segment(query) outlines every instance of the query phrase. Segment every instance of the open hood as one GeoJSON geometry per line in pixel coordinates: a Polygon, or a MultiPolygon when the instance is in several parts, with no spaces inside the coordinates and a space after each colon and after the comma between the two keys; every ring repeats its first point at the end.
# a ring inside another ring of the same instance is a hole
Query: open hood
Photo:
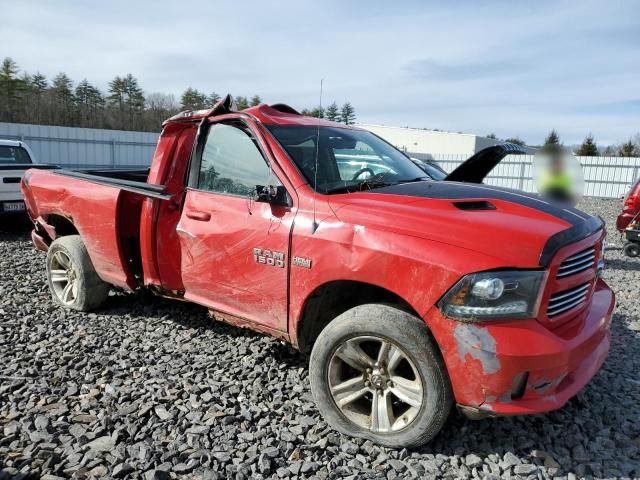
{"type": "Polygon", "coordinates": [[[524,148],[518,145],[506,143],[486,148],[476,153],[455,169],[443,180],[448,181],[453,181],[475,183],[481,183],[484,179],[504,157],[510,154],[526,154],[527,152],[524,148]]]}

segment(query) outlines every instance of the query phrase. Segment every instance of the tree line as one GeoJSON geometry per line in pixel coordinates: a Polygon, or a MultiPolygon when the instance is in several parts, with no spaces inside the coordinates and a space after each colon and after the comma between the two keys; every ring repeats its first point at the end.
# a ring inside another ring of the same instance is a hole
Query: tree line
{"type": "MultiPolygon", "coordinates": [[[[131,73],[114,77],[108,84],[108,89],[105,93],[85,78],[76,84],[66,73],[59,73],[50,80],[40,72],[30,74],[20,70],[15,61],[7,57],[0,66],[0,122],[27,123],[45,125],[112,129],[156,132],[160,130],[162,121],[180,111],[209,108],[222,97],[216,91],[206,94],[190,87],[182,93],[178,101],[174,95],[158,92],[146,93],[131,73]]],[[[327,109],[303,109],[301,113],[349,124],[356,122],[355,108],[347,101],[340,109],[334,101],[327,109]]],[[[243,109],[263,103],[259,95],[234,97],[238,108],[243,109]]]]}
{"type": "MultiPolygon", "coordinates": [[[[640,134],[618,145],[610,145],[600,148],[595,141],[593,134],[589,133],[580,145],[572,148],[575,155],[580,156],[608,156],[631,157],[636,157],[640,156],[640,134]]],[[[559,135],[555,129],[552,129],[545,139],[542,149],[562,145],[559,135]]]]}
{"type": "MultiPolygon", "coordinates": [[[[108,83],[108,90],[103,92],[85,78],[76,84],[67,74],[59,73],[50,80],[40,72],[32,74],[21,71],[15,61],[7,57],[0,66],[0,121],[33,124],[158,132],[163,120],[183,110],[196,110],[210,107],[222,97],[216,91],[207,94],[190,87],[183,92],[178,100],[171,94],[156,92],[146,93],[132,74],[117,76],[108,83]]],[[[575,155],[594,156],[598,155],[631,157],[640,156],[640,134],[618,145],[599,147],[592,134],[588,134],[581,145],[573,147],[575,155]]],[[[340,106],[333,101],[327,108],[303,108],[301,114],[349,124],[356,122],[355,108],[349,101],[340,106]]],[[[234,97],[238,108],[243,109],[263,103],[259,95],[234,97]]],[[[544,145],[561,144],[558,133],[553,129],[546,137],[544,145]]],[[[525,145],[524,141],[517,136],[501,140],[510,143],[525,145]]],[[[486,137],[497,139],[496,134],[490,134],[486,137]]]]}
{"type": "MultiPolygon", "coordinates": [[[[355,109],[350,102],[345,102],[340,108],[335,101],[326,108],[317,107],[312,109],[304,108],[300,113],[306,116],[317,117],[350,125],[355,123],[356,119],[355,109]]],[[[216,92],[208,95],[193,88],[189,87],[181,96],[181,108],[195,110],[205,108],[213,104],[221,98],[216,92]]],[[[251,97],[237,96],[234,98],[239,110],[258,105],[263,102],[259,95],[255,95],[251,97]]]]}
{"type": "MultiPolygon", "coordinates": [[[[610,145],[599,148],[592,133],[589,133],[580,145],[576,145],[571,148],[574,154],[578,156],[608,156],[631,157],[636,157],[640,156],[640,133],[631,138],[627,141],[617,145],[610,145]]],[[[552,129],[546,137],[544,143],[540,148],[547,149],[557,146],[561,146],[560,136],[555,129],[552,129]]],[[[485,137],[523,146],[526,145],[524,141],[517,137],[512,137],[504,139],[499,139],[495,134],[491,133],[485,137]]]]}

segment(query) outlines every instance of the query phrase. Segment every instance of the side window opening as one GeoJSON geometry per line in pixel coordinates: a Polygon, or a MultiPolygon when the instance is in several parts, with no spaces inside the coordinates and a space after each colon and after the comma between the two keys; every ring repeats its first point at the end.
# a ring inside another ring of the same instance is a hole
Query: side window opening
{"type": "Polygon", "coordinates": [[[198,185],[198,189],[214,192],[242,196],[250,196],[255,193],[256,185],[279,184],[279,182],[274,182],[274,177],[268,164],[258,147],[255,140],[242,124],[235,124],[221,123],[212,125],[209,130],[202,156],[198,185]]]}

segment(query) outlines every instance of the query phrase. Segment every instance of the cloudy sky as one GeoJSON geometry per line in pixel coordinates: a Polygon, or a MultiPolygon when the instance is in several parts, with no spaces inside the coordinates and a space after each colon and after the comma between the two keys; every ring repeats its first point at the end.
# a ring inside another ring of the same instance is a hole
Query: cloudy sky
{"type": "Polygon", "coordinates": [[[599,143],[621,142],[640,131],[640,1],[577,1],[493,2],[303,0],[283,1],[171,1],[156,0],[102,1],[58,1],[0,0],[1,57],[10,56],[27,72],[40,71],[50,77],[63,70],[76,81],[86,78],[104,90],[113,76],[132,72],[146,91],[179,94],[188,86],[211,92],[245,95],[260,94],[266,102],[286,102],[297,108],[317,106],[320,78],[324,79],[324,103],[352,101],[360,122],[432,128],[483,134],[494,132],[500,137],[519,136],[533,144],[541,142],[549,130],[556,127],[565,143],[579,142],[591,131],[599,143]]]}

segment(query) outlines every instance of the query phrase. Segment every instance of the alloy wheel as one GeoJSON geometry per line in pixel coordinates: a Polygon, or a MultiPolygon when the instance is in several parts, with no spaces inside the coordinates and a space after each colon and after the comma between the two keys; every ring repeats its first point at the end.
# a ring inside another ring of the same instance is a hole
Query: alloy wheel
{"type": "Polygon", "coordinates": [[[58,250],[52,257],[50,264],[50,268],[49,273],[54,292],[61,302],[67,305],[73,304],[77,298],[78,292],[78,283],[77,272],[70,258],[65,252],[58,250]]]}
{"type": "Polygon", "coordinates": [[[407,353],[399,346],[384,338],[373,336],[358,336],[344,341],[335,351],[330,361],[328,372],[329,388],[335,404],[346,417],[358,426],[376,433],[389,433],[401,430],[410,424],[420,412],[424,399],[423,385],[415,365],[407,353]]]}

